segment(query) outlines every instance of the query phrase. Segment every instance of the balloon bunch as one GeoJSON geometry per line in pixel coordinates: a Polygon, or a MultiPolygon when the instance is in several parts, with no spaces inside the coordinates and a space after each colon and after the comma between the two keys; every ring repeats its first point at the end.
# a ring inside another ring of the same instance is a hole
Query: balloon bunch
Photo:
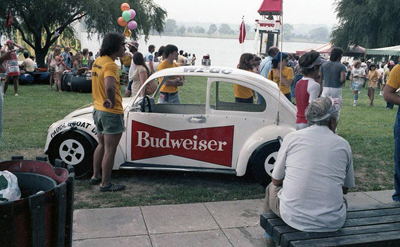
{"type": "Polygon", "coordinates": [[[128,3],[122,3],[121,6],[122,16],[118,18],[118,24],[125,27],[124,34],[126,37],[130,37],[132,34],[131,30],[133,30],[137,28],[137,22],[133,20],[132,20],[136,15],[136,14],[135,10],[131,9],[128,3]]]}

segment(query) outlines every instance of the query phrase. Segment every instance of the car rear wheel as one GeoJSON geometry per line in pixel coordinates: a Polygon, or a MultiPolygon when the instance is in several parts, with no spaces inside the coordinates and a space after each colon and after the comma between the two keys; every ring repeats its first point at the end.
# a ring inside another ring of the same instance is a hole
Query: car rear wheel
{"type": "Polygon", "coordinates": [[[271,181],[272,172],[274,167],[277,156],[280,147],[280,143],[277,139],[276,141],[272,141],[264,144],[257,148],[253,153],[250,159],[249,165],[250,170],[254,178],[264,187],[268,185],[271,181]]]}
{"type": "Polygon", "coordinates": [[[51,164],[55,165],[55,159],[60,159],[66,163],[72,165],[74,168],[76,177],[78,178],[86,175],[92,170],[93,164],[93,155],[95,150],[96,144],[92,137],[87,134],[82,132],[71,131],[59,135],[50,143],[49,152],[48,154],[51,164]]]}

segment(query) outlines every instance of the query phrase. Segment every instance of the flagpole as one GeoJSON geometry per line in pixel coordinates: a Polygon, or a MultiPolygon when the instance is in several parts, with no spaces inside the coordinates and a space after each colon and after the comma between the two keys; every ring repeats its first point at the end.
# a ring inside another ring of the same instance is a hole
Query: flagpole
{"type": "MultiPolygon", "coordinates": [[[[279,86],[282,84],[282,64],[283,46],[283,0],[282,1],[282,6],[281,11],[282,9],[280,16],[279,15],[280,20],[279,20],[281,25],[280,26],[280,30],[281,40],[280,38],[281,45],[280,62],[281,60],[280,67],[280,75],[279,73],[280,78],[279,82],[279,86]]],[[[279,99],[277,115],[276,120],[276,125],[279,125],[280,119],[280,114],[281,100],[280,100],[282,92],[281,91],[279,87],[279,94],[278,100],[279,99]]]]}

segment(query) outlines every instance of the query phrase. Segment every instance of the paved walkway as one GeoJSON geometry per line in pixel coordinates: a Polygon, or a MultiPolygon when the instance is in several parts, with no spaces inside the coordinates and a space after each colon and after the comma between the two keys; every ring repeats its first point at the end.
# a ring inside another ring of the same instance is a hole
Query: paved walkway
{"type": "MultiPolygon", "coordinates": [[[[133,207],[74,210],[73,247],[80,247],[85,246],[120,247],[205,247],[246,247],[263,246],[263,230],[259,225],[259,218],[263,208],[263,199],[250,200],[230,201],[188,204],[133,207]]],[[[362,208],[378,204],[388,204],[393,203],[391,197],[393,190],[388,191],[349,193],[346,197],[350,208],[362,208]]]]}

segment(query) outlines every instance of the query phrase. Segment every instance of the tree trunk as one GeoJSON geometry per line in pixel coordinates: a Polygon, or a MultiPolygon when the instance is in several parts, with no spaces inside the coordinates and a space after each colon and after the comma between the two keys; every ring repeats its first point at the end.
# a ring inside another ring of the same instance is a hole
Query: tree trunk
{"type": "Polygon", "coordinates": [[[47,67],[46,63],[45,58],[47,54],[47,50],[40,48],[39,49],[35,49],[36,61],[38,68],[45,68],[47,67]]]}

